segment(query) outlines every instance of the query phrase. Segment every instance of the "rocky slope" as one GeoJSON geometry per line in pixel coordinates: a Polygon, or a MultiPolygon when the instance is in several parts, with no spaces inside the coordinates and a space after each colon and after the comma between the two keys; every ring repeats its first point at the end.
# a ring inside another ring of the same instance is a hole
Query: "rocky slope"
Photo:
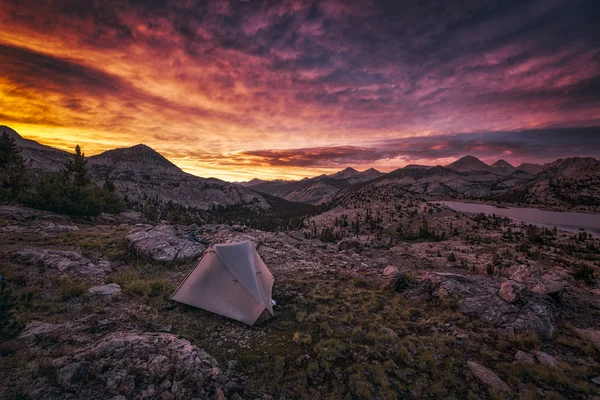
{"type": "Polygon", "coordinates": [[[296,202],[302,202],[315,205],[325,204],[331,201],[340,190],[351,185],[370,181],[384,175],[373,168],[360,172],[352,168],[347,168],[334,174],[308,178],[298,181],[261,181],[250,186],[254,190],[283,198],[289,201],[296,202]]]}
{"type": "Polygon", "coordinates": [[[540,171],[524,182],[515,185],[505,192],[494,195],[501,200],[525,204],[561,207],[577,207],[587,211],[600,211],[600,161],[592,158],[585,158],[573,157],[556,161],[542,166],[540,171]]]}
{"type": "MultiPolygon", "coordinates": [[[[263,197],[252,190],[216,179],[201,178],[184,172],[157,152],[145,145],[139,145],[129,148],[122,148],[108,151],[88,158],[88,165],[92,178],[101,186],[108,177],[114,182],[117,193],[129,202],[143,205],[150,200],[157,206],[170,204],[196,209],[206,210],[214,206],[246,205],[255,209],[270,209],[269,205],[263,197]]],[[[23,138],[10,128],[0,126],[0,131],[4,130],[14,137],[21,148],[27,167],[39,173],[54,173],[60,171],[71,155],[65,152],[23,138]]]]}
{"type": "Polygon", "coordinates": [[[21,154],[25,161],[27,167],[43,173],[52,173],[59,172],[64,164],[71,156],[69,153],[47,146],[40,144],[36,141],[22,138],[18,133],[9,127],[5,126],[0,126],[0,133],[5,132],[15,139],[17,144],[22,150],[21,154]]]}
{"type": "Polygon", "coordinates": [[[216,179],[207,179],[188,174],[184,172],[157,152],[145,145],[138,145],[133,147],[111,150],[89,158],[88,163],[93,179],[101,183],[108,177],[115,185],[117,192],[130,202],[145,204],[148,199],[163,206],[171,202],[178,205],[195,209],[207,209],[213,206],[246,205],[260,209],[268,209],[269,205],[260,195],[251,190],[216,179]]]}

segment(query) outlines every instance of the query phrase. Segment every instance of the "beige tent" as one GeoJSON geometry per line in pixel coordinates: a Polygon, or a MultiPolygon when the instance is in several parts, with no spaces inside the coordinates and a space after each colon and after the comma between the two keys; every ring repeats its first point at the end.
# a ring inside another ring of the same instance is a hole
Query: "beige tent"
{"type": "Polygon", "coordinates": [[[273,316],[272,300],[272,290],[274,278],[260,257],[250,241],[245,241],[226,244],[217,244],[207,250],[197,265],[171,296],[172,300],[207,310],[239,321],[253,326],[258,321],[268,319],[273,316]]]}

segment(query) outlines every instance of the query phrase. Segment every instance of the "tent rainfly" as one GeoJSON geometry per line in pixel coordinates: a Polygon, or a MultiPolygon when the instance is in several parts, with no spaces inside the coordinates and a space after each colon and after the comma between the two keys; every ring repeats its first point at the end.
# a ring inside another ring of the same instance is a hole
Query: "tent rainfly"
{"type": "Polygon", "coordinates": [[[232,243],[212,245],[204,254],[197,265],[171,296],[171,300],[200,308],[252,325],[259,321],[273,318],[272,298],[273,276],[264,263],[250,241],[232,243]]]}

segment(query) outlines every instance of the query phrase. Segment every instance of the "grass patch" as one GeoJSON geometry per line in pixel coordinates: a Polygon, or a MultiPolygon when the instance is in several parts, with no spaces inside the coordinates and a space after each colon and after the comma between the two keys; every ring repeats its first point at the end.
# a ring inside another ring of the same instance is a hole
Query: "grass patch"
{"type": "Polygon", "coordinates": [[[174,289],[173,285],[169,282],[167,280],[155,277],[145,277],[139,273],[141,272],[131,269],[112,276],[108,281],[110,282],[119,284],[125,293],[133,296],[146,297],[168,297],[174,289]]]}
{"type": "Polygon", "coordinates": [[[61,299],[65,301],[70,299],[79,297],[83,295],[87,290],[87,286],[81,282],[75,281],[65,277],[56,277],[52,279],[54,283],[58,285],[60,292],[61,299]]]}

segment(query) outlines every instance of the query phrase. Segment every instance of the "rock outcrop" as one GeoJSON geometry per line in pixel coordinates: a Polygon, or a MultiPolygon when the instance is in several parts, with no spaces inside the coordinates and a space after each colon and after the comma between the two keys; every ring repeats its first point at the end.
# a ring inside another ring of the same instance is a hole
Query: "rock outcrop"
{"type": "Polygon", "coordinates": [[[199,257],[204,252],[205,248],[202,244],[191,239],[186,232],[171,225],[162,224],[157,226],[145,225],[139,225],[134,227],[125,238],[129,249],[139,255],[147,257],[160,262],[177,262],[184,261],[199,257]]]}
{"type": "Polygon", "coordinates": [[[486,367],[478,363],[472,361],[468,361],[467,364],[468,367],[475,376],[482,382],[490,387],[493,391],[503,392],[507,393],[512,391],[508,384],[502,380],[499,376],[492,371],[486,367]]]}
{"type": "Polygon", "coordinates": [[[548,367],[555,368],[558,366],[558,360],[554,357],[549,354],[542,351],[534,351],[534,353],[537,359],[540,363],[541,364],[548,367]]]}
{"type": "Polygon", "coordinates": [[[535,360],[533,356],[530,354],[520,350],[518,350],[515,355],[515,358],[514,363],[517,364],[531,365],[535,364],[535,360]]]}
{"type": "Polygon", "coordinates": [[[525,285],[511,280],[507,280],[502,283],[500,287],[499,296],[505,301],[509,303],[514,303],[519,300],[521,296],[527,288],[525,285]]]}
{"type": "Polygon", "coordinates": [[[0,233],[30,233],[40,235],[79,231],[78,227],[72,224],[71,220],[67,216],[59,215],[50,212],[38,210],[20,206],[5,205],[0,207],[0,221],[5,221],[4,227],[0,225],[0,233]]]}
{"type": "Polygon", "coordinates": [[[512,303],[507,302],[500,297],[501,292],[496,282],[485,276],[469,276],[457,274],[432,272],[426,274],[421,278],[424,283],[429,286],[432,294],[442,299],[454,297],[459,299],[458,306],[464,314],[478,318],[485,322],[504,329],[508,332],[521,330],[533,332],[544,338],[550,338],[554,330],[554,323],[557,311],[552,299],[546,296],[531,292],[521,292],[519,300],[512,303]]]}
{"type": "Polygon", "coordinates": [[[93,261],[85,257],[80,253],[75,251],[53,250],[38,248],[22,249],[14,254],[14,258],[17,262],[47,269],[52,269],[57,271],[62,274],[66,274],[87,277],[100,277],[111,271],[111,267],[108,261],[101,259],[93,261]]]}
{"type": "Polygon", "coordinates": [[[118,284],[114,283],[98,286],[93,287],[88,290],[90,294],[98,295],[109,296],[120,293],[121,292],[121,288],[118,284]]]}
{"type": "MultiPolygon", "coordinates": [[[[70,354],[59,358],[46,360],[47,370],[46,374],[52,378],[31,387],[31,397],[43,399],[79,397],[87,393],[96,393],[92,398],[108,398],[119,396],[129,399],[159,398],[168,399],[200,398],[205,399],[211,398],[220,390],[228,396],[234,395],[242,387],[220,370],[218,363],[212,356],[188,341],[168,333],[154,333],[131,331],[109,333],[70,354]]],[[[28,325],[27,334],[20,335],[24,340],[37,332],[38,337],[61,329],[58,325],[40,323],[28,325]]],[[[32,375],[36,373],[35,369],[27,369],[32,375]]],[[[39,379],[31,375],[32,380],[39,379]]]]}

